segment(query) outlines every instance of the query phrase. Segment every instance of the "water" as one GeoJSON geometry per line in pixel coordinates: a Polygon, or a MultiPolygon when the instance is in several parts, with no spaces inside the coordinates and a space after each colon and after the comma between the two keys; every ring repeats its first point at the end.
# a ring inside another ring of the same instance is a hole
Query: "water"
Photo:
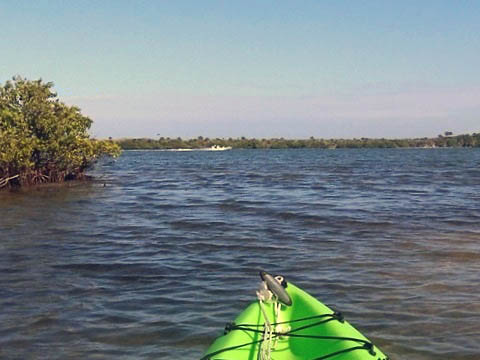
{"type": "Polygon", "coordinates": [[[126,152],[115,162],[105,163],[94,171],[99,181],[66,188],[58,187],[0,195],[0,359],[197,359],[223,327],[254,298],[259,268],[282,274],[324,302],[342,311],[346,318],[394,359],[480,359],[480,149],[403,149],[393,150],[237,150],[225,152],[126,152]]]}

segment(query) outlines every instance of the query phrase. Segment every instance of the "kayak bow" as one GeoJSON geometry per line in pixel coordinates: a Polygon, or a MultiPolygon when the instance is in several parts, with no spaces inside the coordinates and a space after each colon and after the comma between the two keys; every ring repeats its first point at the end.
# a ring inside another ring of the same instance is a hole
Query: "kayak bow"
{"type": "Polygon", "coordinates": [[[334,311],[304,291],[292,284],[287,282],[280,276],[275,277],[262,271],[261,276],[263,281],[257,294],[258,300],[248,306],[244,311],[239,314],[233,323],[227,324],[224,335],[218,337],[208,349],[201,360],[321,360],[325,359],[338,360],[389,360],[386,355],[346,321],[341,313],[334,311]]]}

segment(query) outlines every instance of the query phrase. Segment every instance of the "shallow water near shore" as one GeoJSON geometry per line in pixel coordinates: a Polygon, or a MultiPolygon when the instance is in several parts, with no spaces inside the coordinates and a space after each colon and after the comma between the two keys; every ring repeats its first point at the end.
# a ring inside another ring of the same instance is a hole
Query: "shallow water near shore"
{"type": "Polygon", "coordinates": [[[345,317],[393,359],[480,359],[480,314],[480,149],[441,149],[307,150],[237,150],[218,152],[126,152],[116,161],[105,162],[90,173],[98,179],[79,186],[0,194],[0,359],[197,359],[223,329],[255,296],[260,268],[281,275],[343,313],[345,317]]]}

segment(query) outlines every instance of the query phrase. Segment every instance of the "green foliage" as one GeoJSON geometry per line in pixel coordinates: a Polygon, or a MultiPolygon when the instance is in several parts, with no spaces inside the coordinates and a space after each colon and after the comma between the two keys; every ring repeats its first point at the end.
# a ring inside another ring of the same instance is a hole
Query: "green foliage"
{"type": "Polygon", "coordinates": [[[121,150],[118,145],[110,141],[101,141],[90,139],[88,131],[93,121],[80,113],[80,109],[74,106],[69,106],[59,101],[57,94],[52,91],[53,83],[45,83],[40,80],[32,81],[19,77],[14,77],[11,81],[7,81],[4,86],[0,88],[0,187],[8,184],[8,179],[13,177],[18,185],[33,184],[43,182],[60,182],[66,179],[83,178],[85,170],[103,155],[118,156],[121,150]]]}
{"type": "Polygon", "coordinates": [[[211,139],[205,138],[200,136],[196,138],[187,140],[166,138],[162,137],[157,140],[149,139],[123,139],[115,141],[124,149],[173,149],[186,148],[191,149],[206,148],[216,145],[240,149],[277,149],[300,148],[321,148],[325,149],[348,148],[382,148],[433,147],[480,147],[480,134],[464,135],[433,138],[401,139],[372,139],[368,138],[354,139],[316,139],[312,137],[305,140],[299,139],[295,140],[282,138],[266,139],[249,139],[244,137],[233,139],[232,138],[226,139],[221,138],[211,139]]]}

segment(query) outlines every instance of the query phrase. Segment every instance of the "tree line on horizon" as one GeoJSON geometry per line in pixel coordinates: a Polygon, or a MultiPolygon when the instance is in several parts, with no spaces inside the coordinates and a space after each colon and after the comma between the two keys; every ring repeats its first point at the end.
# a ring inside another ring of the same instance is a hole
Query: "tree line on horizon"
{"type": "Polygon", "coordinates": [[[450,132],[446,132],[447,136],[441,135],[435,138],[389,139],[381,138],[337,139],[319,139],[312,137],[308,139],[263,138],[261,139],[241,137],[239,138],[210,138],[201,136],[189,139],[162,137],[158,139],[144,138],[127,138],[114,140],[123,150],[156,150],[179,149],[195,149],[208,148],[215,145],[237,149],[291,149],[312,148],[329,149],[352,148],[411,148],[480,147],[480,133],[467,134],[452,136],[450,132]]]}

